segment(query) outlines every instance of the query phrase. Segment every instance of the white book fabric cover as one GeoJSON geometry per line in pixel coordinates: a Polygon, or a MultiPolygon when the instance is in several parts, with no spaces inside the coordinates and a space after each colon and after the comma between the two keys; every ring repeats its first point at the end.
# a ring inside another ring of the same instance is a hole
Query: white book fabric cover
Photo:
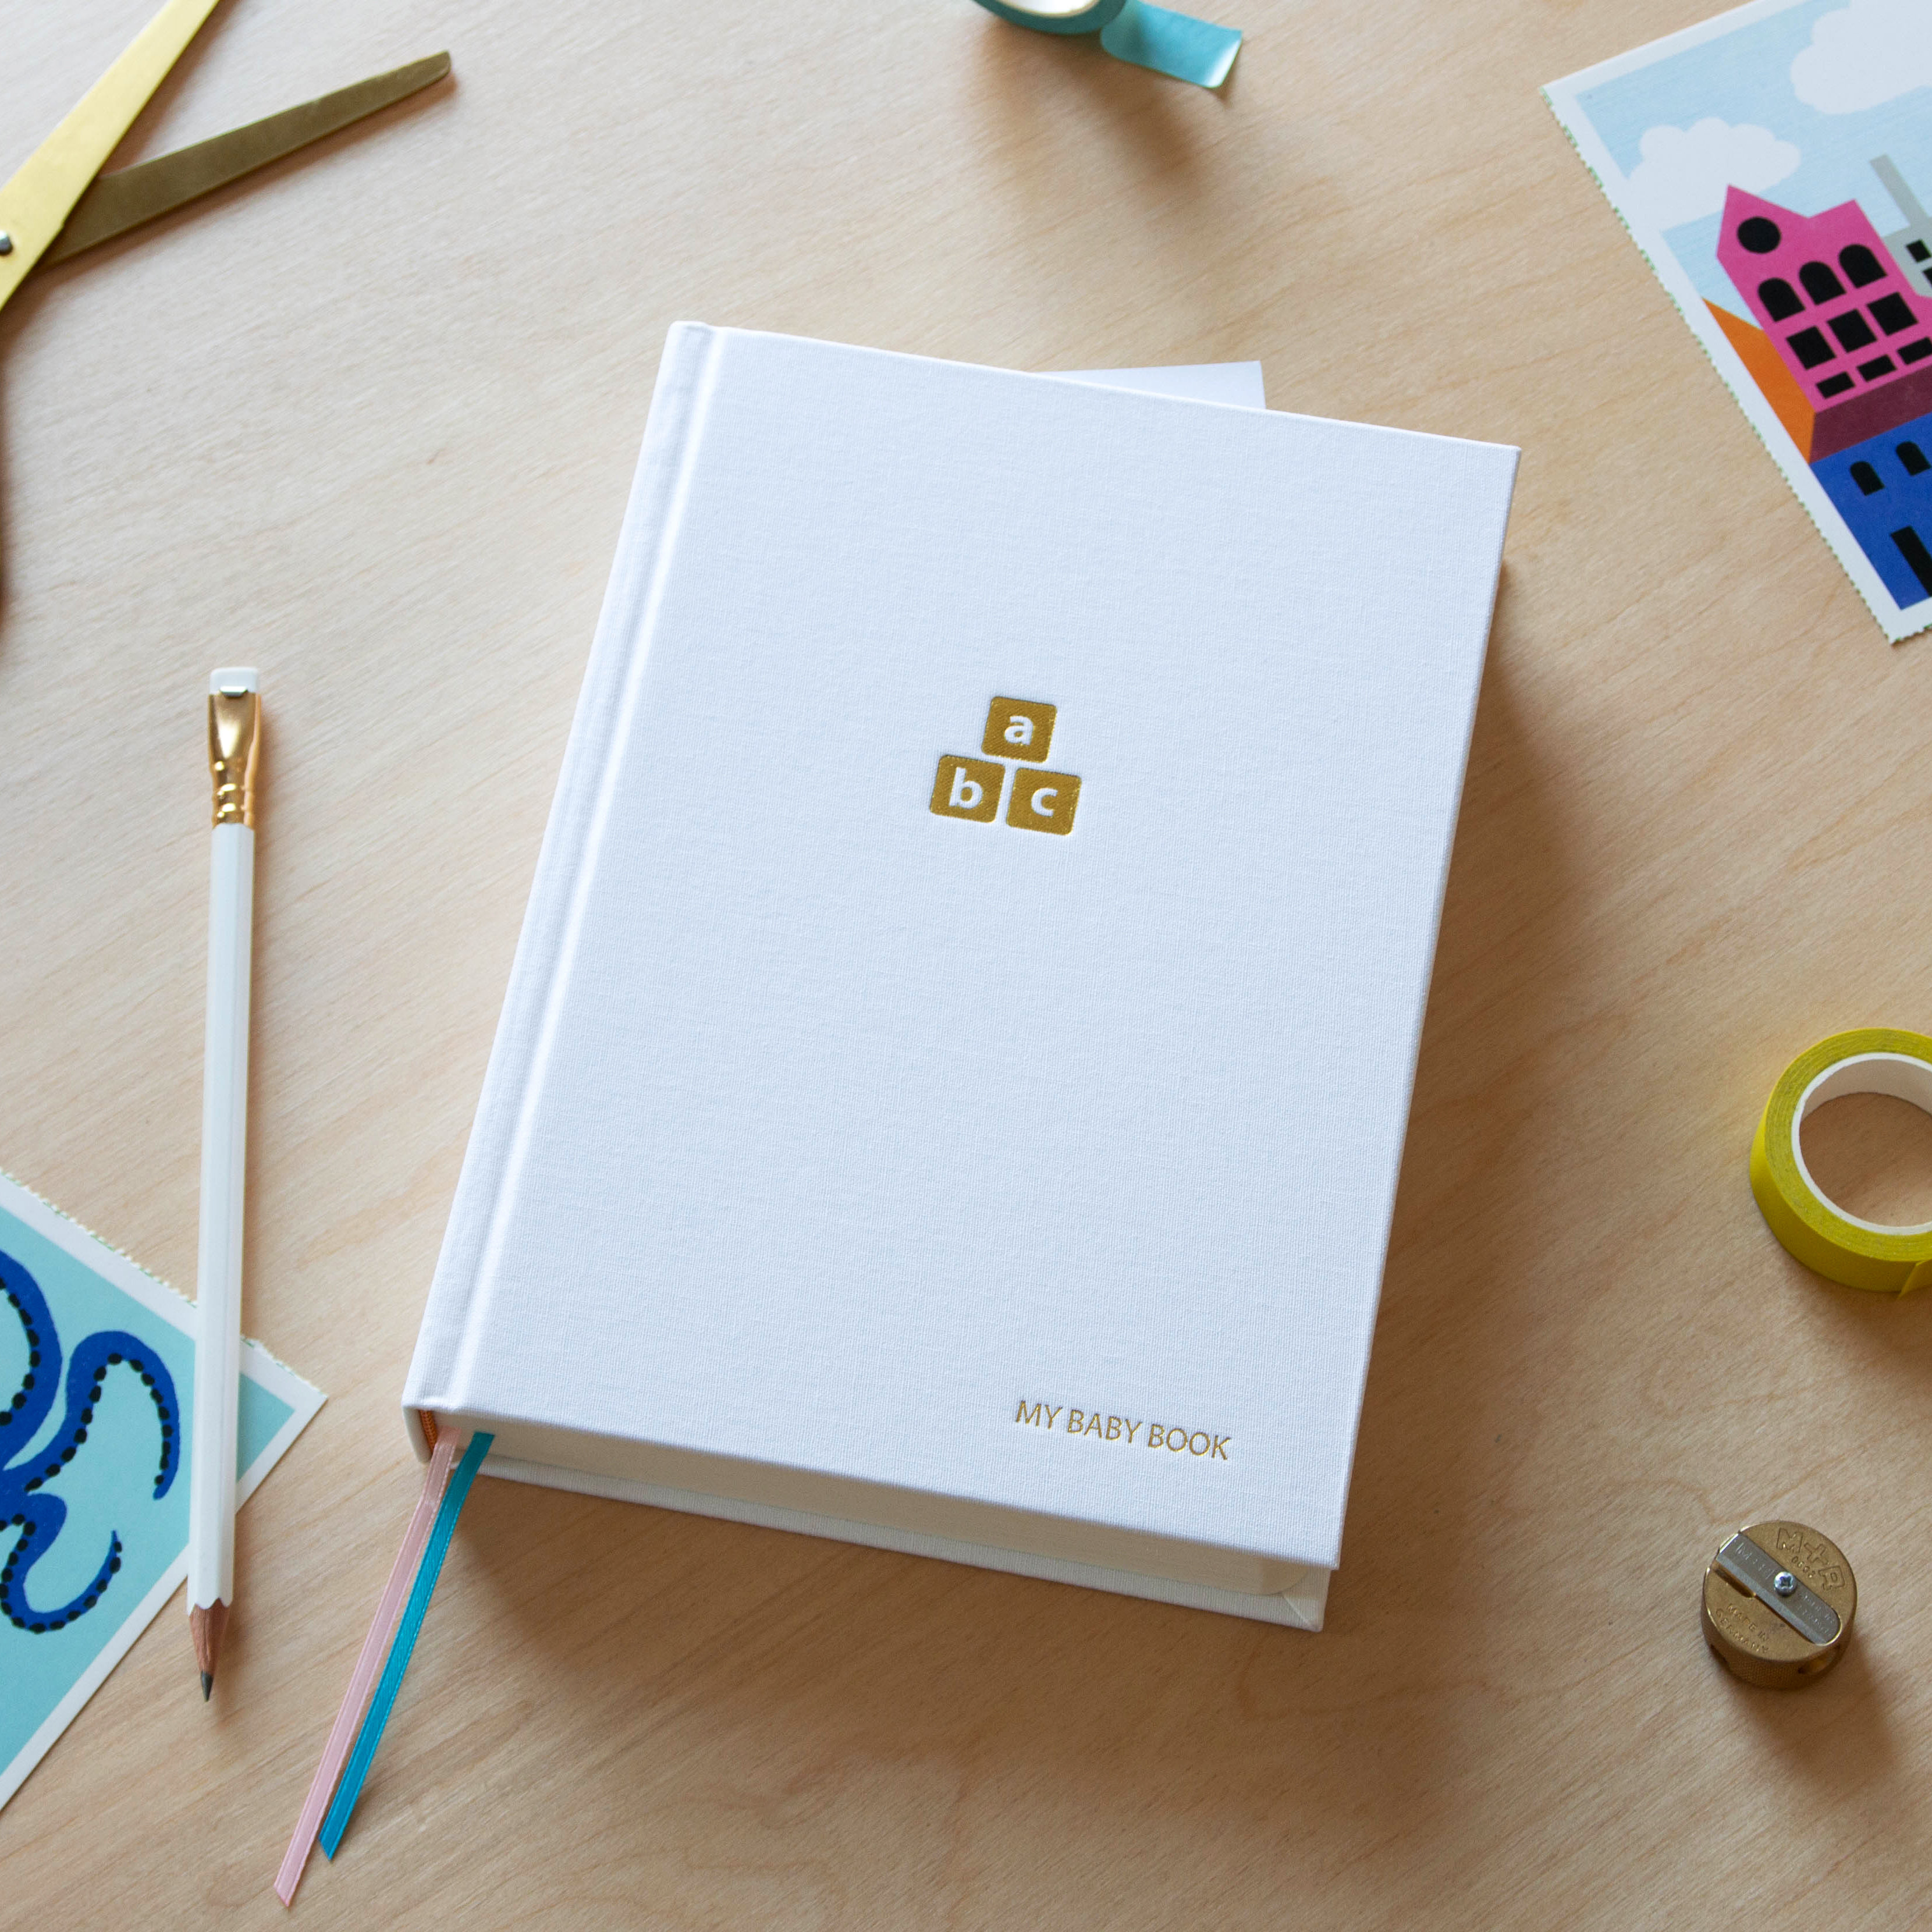
{"type": "MultiPolygon", "coordinates": [[[[673,330],[484,1088],[404,1399],[407,1409],[539,1424],[1180,1540],[1277,1562],[1334,1568],[1432,952],[1516,458],[1508,448],[686,323],[673,330]],[[995,695],[1058,706],[1046,769],[1080,778],[1076,820],[1065,837],[937,815],[928,807],[940,755],[974,757],[995,695]],[[1066,1432],[1073,1408],[1135,1423],[1134,1439],[1066,1432]],[[1188,1432],[1184,1450],[1148,1448],[1150,1425],[1188,1432]],[[1035,1402],[1060,1412],[1056,1428],[1019,1419],[1035,1402]]],[[[695,1499],[688,1506],[842,1534],[838,1526],[695,1499]]],[[[1051,1574],[1052,1564],[955,1548],[934,1551],[1051,1574]]],[[[676,1493],[596,1478],[578,1486],[676,1502],[676,1493]]]]}

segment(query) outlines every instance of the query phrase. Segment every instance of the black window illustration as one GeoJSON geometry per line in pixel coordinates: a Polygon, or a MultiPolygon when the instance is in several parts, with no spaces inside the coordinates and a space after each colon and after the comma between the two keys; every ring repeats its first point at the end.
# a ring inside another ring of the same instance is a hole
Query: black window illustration
{"type": "Polygon", "coordinates": [[[1894,372],[1895,366],[1891,357],[1881,356],[1858,365],[1859,374],[1869,382],[1894,372]]]}
{"type": "Polygon", "coordinates": [[[1853,387],[1853,378],[1847,374],[1840,374],[1821,380],[1818,386],[1820,395],[1829,398],[1853,387]]]}
{"type": "Polygon", "coordinates": [[[1841,250],[1838,259],[1846,275],[1854,286],[1864,286],[1884,279],[1886,272],[1871,250],[1863,244],[1852,244],[1841,250]]]}
{"type": "Polygon", "coordinates": [[[1813,327],[1796,333],[1789,338],[1789,345],[1805,368],[1813,368],[1834,358],[1835,352],[1820,329],[1813,327]]]}
{"type": "Polygon", "coordinates": [[[1908,244],[1908,251],[1915,262],[1923,262],[1932,259],[1932,250],[1923,242],[1914,240],[1908,244]]]}
{"type": "Polygon", "coordinates": [[[1893,540],[1928,596],[1932,596],[1932,556],[1915,530],[1909,526],[1891,532],[1893,540]]]}
{"type": "Polygon", "coordinates": [[[1916,326],[1916,319],[1905,297],[1896,293],[1888,293],[1874,300],[1870,305],[1870,314],[1888,334],[1897,334],[1916,326]]]}
{"type": "Polygon", "coordinates": [[[1922,360],[1928,355],[1932,355],[1932,342],[1922,338],[1918,340],[1906,344],[1898,352],[1900,361],[1904,364],[1910,364],[1922,360]]]}
{"type": "Polygon", "coordinates": [[[1863,494],[1868,496],[1880,493],[1884,487],[1875,469],[1870,463],[1861,460],[1850,465],[1850,475],[1863,494]]]}
{"type": "Polygon", "coordinates": [[[1757,292],[1766,312],[1772,320],[1784,320],[1801,313],[1804,304],[1789,283],[1780,278],[1772,278],[1760,284],[1757,292]]]}
{"type": "Polygon", "coordinates": [[[1844,287],[1830,267],[1821,262],[1814,261],[1804,263],[1799,272],[1799,278],[1804,289],[1814,302],[1822,302],[1844,294],[1844,287]]]}
{"type": "Polygon", "coordinates": [[[1861,312],[1855,309],[1828,319],[1830,327],[1844,350],[1854,350],[1868,346],[1877,339],[1861,312]]]}
{"type": "Polygon", "coordinates": [[[1762,216],[1752,216],[1741,222],[1736,233],[1740,245],[1748,251],[1758,254],[1768,254],[1779,247],[1782,237],[1777,224],[1762,216]]]}
{"type": "Polygon", "coordinates": [[[1916,476],[1926,473],[1932,466],[1916,441],[1907,440],[1898,446],[1896,453],[1901,464],[1909,475],[1916,476]]]}

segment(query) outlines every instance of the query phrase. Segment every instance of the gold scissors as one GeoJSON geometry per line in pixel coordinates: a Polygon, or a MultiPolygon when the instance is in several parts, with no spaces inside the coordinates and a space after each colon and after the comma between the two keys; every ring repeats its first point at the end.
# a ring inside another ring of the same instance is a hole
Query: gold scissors
{"type": "Polygon", "coordinates": [[[449,72],[449,56],[439,53],[166,156],[95,179],[105,161],[218,4],[218,0],[169,0],[40,147],[0,190],[0,307],[38,264],[63,260],[156,218],[428,86],[449,72]]]}

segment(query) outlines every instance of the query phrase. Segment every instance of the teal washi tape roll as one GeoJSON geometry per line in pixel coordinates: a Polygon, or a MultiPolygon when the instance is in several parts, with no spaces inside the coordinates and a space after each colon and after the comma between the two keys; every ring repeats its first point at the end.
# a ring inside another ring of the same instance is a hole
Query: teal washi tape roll
{"type": "Polygon", "coordinates": [[[1037,31],[1060,34],[1098,34],[1102,47],[1113,57],[1208,88],[1217,88],[1226,80],[1242,42],[1242,33],[1147,3],[1148,0],[1039,0],[1030,5],[1020,0],[978,0],[978,4],[1006,20],[1037,31]]]}

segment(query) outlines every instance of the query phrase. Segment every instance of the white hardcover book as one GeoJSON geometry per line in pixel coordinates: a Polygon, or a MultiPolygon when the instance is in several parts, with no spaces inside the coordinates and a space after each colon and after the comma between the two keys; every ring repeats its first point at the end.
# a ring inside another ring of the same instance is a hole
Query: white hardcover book
{"type": "Polygon", "coordinates": [[[406,1413],[495,1432],[484,1471],[1316,1628],[1335,1565],[1430,967],[1516,458],[1512,449],[730,329],[673,329],[466,1158],[405,1391],[406,1413]]]}

